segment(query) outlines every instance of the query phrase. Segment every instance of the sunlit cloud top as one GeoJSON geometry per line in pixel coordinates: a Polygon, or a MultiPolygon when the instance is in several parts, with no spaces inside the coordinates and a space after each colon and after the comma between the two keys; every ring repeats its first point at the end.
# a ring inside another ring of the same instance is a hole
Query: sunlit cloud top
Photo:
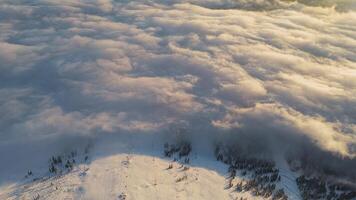
{"type": "Polygon", "coordinates": [[[231,131],[237,134],[241,132],[259,137],[287,138],[287,144],[293,146],[294,138],[303,138],[321,150],[349,157],[356,157],[356,13],[351,1],[303,4],[306,2],[235,0],[204,1],[200,0],[144,1],[75,0],[57,1],[46,0],[36,1],[9,1],[0,2],[0,143],[14,143],[18,141],[66,135],[95,135],[125,132],[161,132],[177,122],[185,122],[193,130],[198,130],[202,127],[209,128],[212,133],[231,131]]]}

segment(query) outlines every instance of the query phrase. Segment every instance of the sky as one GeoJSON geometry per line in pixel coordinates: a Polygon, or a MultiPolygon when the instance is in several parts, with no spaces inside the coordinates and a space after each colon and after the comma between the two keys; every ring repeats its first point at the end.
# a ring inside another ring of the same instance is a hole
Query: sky
{"type": "Polygon", "coordinates": [[[34,156],[28,150],[38,145],[46,149],[55,149],[70,138],[95,138],[103,135],[129,133],[141,134],[169,132],[174,127],[183,127],[197,143],[234,138],[249,144],[264,145],[271,151],[298,152],[307,149],[341,159],[355,161],[356,153],[356,4],[353,0],[299,1],[257,0],[119,0],[115,1],[105,0],[0,0],[0,156],[8,162],[0,169],[7,169],[15,163],[17,158],[34,156]]]}

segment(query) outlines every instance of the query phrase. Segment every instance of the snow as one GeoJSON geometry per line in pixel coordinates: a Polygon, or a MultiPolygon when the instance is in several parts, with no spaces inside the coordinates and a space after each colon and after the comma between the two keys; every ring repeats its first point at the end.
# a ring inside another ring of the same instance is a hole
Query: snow
{"type": "Polygon", "coordinates": [[[275,157],[276,164],[279,170],[281,178],[281,180],[279,184],[280,187],[284,188],[284,190],[287,195],[290,199],[302,199],[296,182],[297,174],[291,171],[285,159],[282,158],[284,157],[278,154],[274,154],[277,155],[279,155],[275,157]]]}
{"type": "MultiPolygon", "coordinates": [[[[101,199],[106,200],[117,199],[132,199],[136,200],[153,199],[161,200],[172,199],[240,199],[240,197],[248,199],[264,199],[252,196],[249,192],[243,192],[239,193],[234,191],[234,187],[226,189],[228,173],[227,172],[228,166],[218,161],[211,155],[207,154],[201,155],[196,152],[191,153],[189,164],[182,164],[181,162],[163,157],[162,153],[162,149],[150,142],[136,142],[131,138],[120,143],[114,142],[111,143],[106,141],[98,144],[93,150],[90,157],[91,161],[77,165],[71,172],[58,176],[48,176],[48,172],[43,172],[43,177],[38,180],[26,179],[22,180],[17,183],[0,186],[0,200],[31,199],[37,199],[35,198],[52,200],[63,199],[77,199],[94,200],[101,199]],[[168,169],[171,163],[172,168],[168,169]]],[[[301,199],[295,183],[293,174],[289,171],[285,162],[281,167],[282,180],[281,185],[291,199],[301,199]]],[[[235,183],[242,180],[243,177],[236,176],[232,183],[235,183]]]]}

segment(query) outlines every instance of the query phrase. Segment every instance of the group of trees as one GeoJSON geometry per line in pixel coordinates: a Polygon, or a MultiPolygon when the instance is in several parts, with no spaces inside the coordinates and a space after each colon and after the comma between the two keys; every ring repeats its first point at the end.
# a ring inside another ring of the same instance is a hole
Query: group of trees
{"type": "MultiPolygon", "coordinates": [[[[169,158],[174,157],[174,161],[181,160],[182,162],[181,167],[183,172],[189,170],[189,166],[185,166],[185,164],[189,164],[190,160],[190,158],[188,157],[191,152],[192,148],[190,142],[186,141],[187,140],[183,140],[176,144],[171,144],[165,143],[164,146],[164,156],[169,157],[169,158]]],[[[179,182],[186,181],[184,180],[188,179],[188,175],[184,173],[184,175],[183,176],[176,179],[177,184],[179,182]]],[[[173,168],[173,164],[171,162],[167,168],[168,170],[173,168]]]]}
{"type": "Polygon", "coordinates": [[[356,192],[355,188],[353,188],[345,184],[341,183],[331,183],[327,181],[320,177],[307,177],[303,175],[299,177],[296,180],[298,187],[301,192],[303,199],[307,200],[308,199],[312,199],[319,200],[317,199],[338,200],[350,200],[354,198],[356,198],[356,192]]]}
{"type": "Polygon", "coordinates": [[[49,172],[52,173],[56,174],[62,172],[63,169],[70,171],[72,170],[76,161],[75,159],[77,155],[77,153],[76,151],[72,151],[71,153],[66,156],[62,156],[60,155],[56,156],[52,156],[49,162],[49,172]]]}
{"type": "Polygon", "coordinates": [[[53,156],[49,159],[49,172],[54,174],[61,173],[63,170],[70,171],[72,170],[77,161],[81,162],[87,162],[89,159],[89,155],[90,148],[93,146],[90,144],[88,144],[84,149],[83,151],[84,155],[83,154],[84,158],[79,159],[81,158],[78,155],[78,151],[76,150],[71,151],[68,153],[63,155],[59,155],[53,156]]]}
{"type": "Polygon", "coordinates": [[[276,191],[276,184],[274,183],[262,183],[255,179],[249,179],[247,180],[243,180],[237,183],[235,187],[235,188],[237,192],[250,191],[253,195],[258,196],[260,196],[266,198],[272,197],[272,199],[279,199],[283,200],[288,199],[287,195],[284,194],[284,190],[280,189],[276,191]]]}
{"type": "MultiPolygon", "coordinates": [[[[164,155],[167,157],[171,157],[175,154],[177,153],[179,157],[179,158],[186,157],[189,155],[192,149],[190,142],[186,141],[182,142],[178,143],[180,144],[171,144],[165,143],[164,146],[164,155]]],[[[185,158],[185,162],[189,163],[189,158],[185,158]]]]}
{"type": "Polygon", "coordinates": [[[257,196],[261,196],[267,198],[271,197],[276,200],[283,200],[288,199],[287,195],[284,193],[283,189],[276,190],[276,182],[280,182],[281,178],[279,174],[279,171],[276,167],[274,162],[267,160],[247,157],[240,154],[236,151],[229,149],[225,147],[217,146],[215,150],[215,155],[217,160],[229,165],[229,170],[230,175],[228,178],[228,183],[226,187],[227,189],[233,187],[232,181],[237,174],[237,170],[238,171],[242,172],[239,174],[247,178],[237,183],[235,187],[237,192],[250,191],[253,195],[257,196]]]}

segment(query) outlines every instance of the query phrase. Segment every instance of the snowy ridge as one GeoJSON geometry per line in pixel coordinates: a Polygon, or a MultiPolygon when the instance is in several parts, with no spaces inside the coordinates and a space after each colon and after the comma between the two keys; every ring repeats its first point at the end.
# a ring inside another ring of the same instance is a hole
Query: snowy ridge
{"type": "Polygon", "coordinates": [[[155,138],[138,140],[134,135],[100,139],[93,145],[83,146],[84,150],[70,150],[63,154],[59,154],[49,158],[48,169],[39,168],[29,170],[24,178],[15,182],[1,185],[0,190],[0,200],[39,200],[43,199],[54,200],[62,199],[85,200],[95,200],[99,199],[112,200],[173,199],[226,199],[249,200],[253,199],[262,200],[268,199],[275,200],[290,199],[294,200],[309,199],[349,199],[354,200],[352,190],[343,189],[343,185],[331,184],[320,178],[304,176],[300,171],[291,170],[289,165],[282,154],[276,154],[272,160],[266,160],[251,157],[237,153],[225,146],[221,146],[210,153],[196,149],[185,138],[172,143],[161,144],[162,140],[155,138]],[[327,192],[323,192],[321,186],[323,181],[327,192]],[[308,189],[299,190],[306,185],[308,189]],[[331,191],[336,191],[336,196],[331,191]]]}
{"type": "MultiPolygon", "coordinates": [[[[170,158],[164,157],[162,149],[151,147],[147,145],[143,147],[139,144],[102,144],[95,147],[90,157],[91,162],[85,162],[76,164],[70,172],[57,175],[49,175],[48,172],[43,172],[43,177],[29,178],[17,183],[0,188],[0,199],[8,200],[23,199],[35,200],[44,199],[54,200],[61,199],[84,199],[88,200],[95,199],[169,199],[265,199],[265,198],[254,196],[250,191],[237,192],[235,187],[228,187],[229,181],[228,165],[218,161],[212,156],[207,155],[197,156],[197,153],[193,151],[189,156],[189,164],[184,162],[184,158],[179,159],[176,153],[170,158]],[[144,150],[147,154],[141,154],[144,150]],[[112,151],[116,154],[108,153],[112,151]],[[108,154],[108,156],[102,156],[108,154]]],[[[280,185],[286,192],[290,199],[300,199],[295,182],[292,181],[295,177],[288,169],[286,165],[280,167],[282,178],[280,185]]],[[[246,178],[237,174],[231,183],[235,185],[246,178]]]]}

